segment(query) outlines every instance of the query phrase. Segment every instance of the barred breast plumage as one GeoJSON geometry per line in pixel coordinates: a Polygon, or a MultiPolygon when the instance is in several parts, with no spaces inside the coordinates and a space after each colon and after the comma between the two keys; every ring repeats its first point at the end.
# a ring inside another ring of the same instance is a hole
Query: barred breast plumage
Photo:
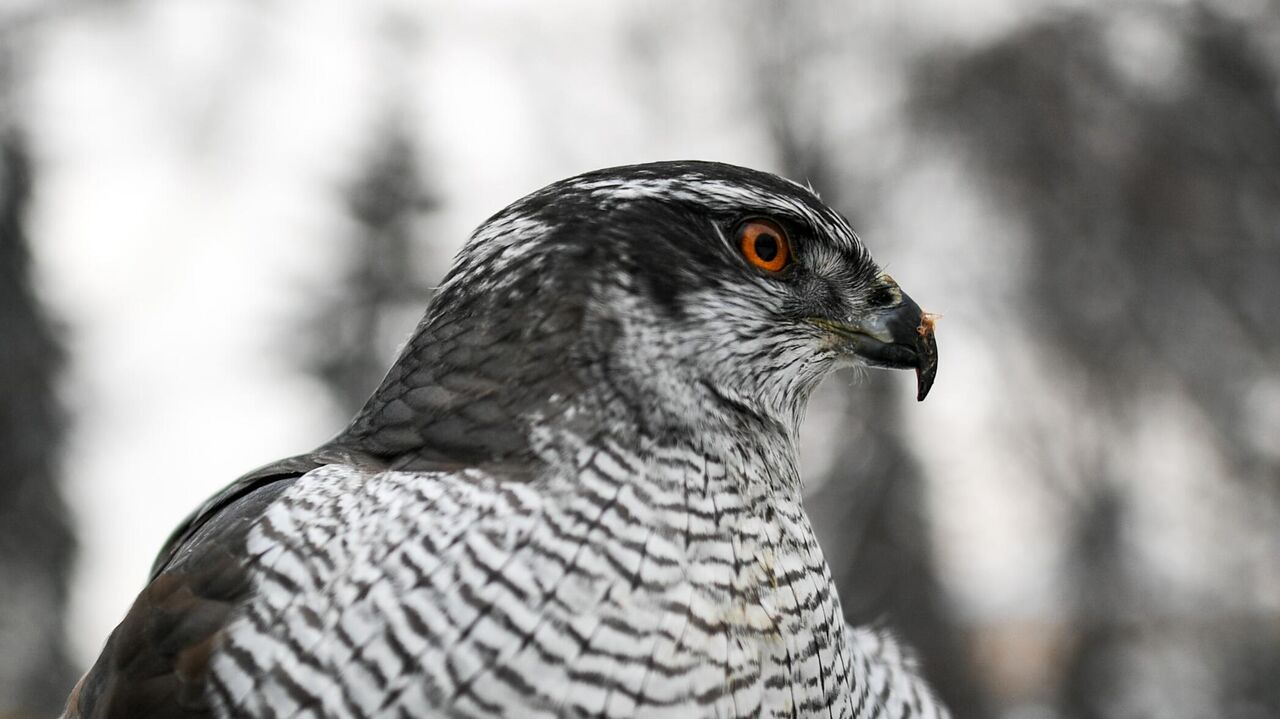
{"type": "Polygon", "coordinates": [[[762,173],[709,163],[661,163],[602,171],[553,185],[498,214],[472,237],[401,358],[350,428],[319,450],[251,473],[208,502],[174,534],[149,585],[69,702],[69,716],[123,716],[142,707],[157,715],[368,717],[559,717],[944,716],[907,654],[874,630],[846,628],[825,560],[802,507],[794,440],[807,395],[819,378],[842,361],[917,368],[925,394],[937,359],[931,329],[917,306],[873,264],[845,222],[805,189],[762,173]]]}

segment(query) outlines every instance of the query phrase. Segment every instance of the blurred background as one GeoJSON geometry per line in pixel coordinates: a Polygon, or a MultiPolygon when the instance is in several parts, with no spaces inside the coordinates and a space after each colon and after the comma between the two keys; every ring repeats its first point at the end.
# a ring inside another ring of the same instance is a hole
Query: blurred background
{"type": "Polygon", "coordinates": [[[250,467],[313,447],[338,430],[377,382],[467,233],[497,209],[550,181],[599,166],[695,157],[755,166],[811,183],[850,218],[876,256],[925,308],[940,314],[941,372],[932,396],[918,406],[906,374],[838,375],[812,404],[802,447],[815,518],[852,622],[882,621],[909,639],[958,718],[1140,717],[1249,719],[1280,716],[1280,3],[1275,0],[864,0],[824,4],[758,0],[501,2],[168,0],[3,0],[0,4],[0,717],[51,716],[128,607],[166,533],[199,501],[250,467]]]}

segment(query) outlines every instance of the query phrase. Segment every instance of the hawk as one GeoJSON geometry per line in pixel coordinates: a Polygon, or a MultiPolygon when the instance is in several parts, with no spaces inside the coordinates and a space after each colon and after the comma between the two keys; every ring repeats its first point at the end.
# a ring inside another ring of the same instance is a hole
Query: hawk
{"type": "Polygon", "coordinates": [[[803,508],[796,444],[807,397],[830,370],[848,364],[915,369],[920,400],[935,379],[937,355],[931,320],[874,262],[847,222],[807,188],[766,173],[710,162],[663,162],[599,170],[555,183],[493,215],[467,241],[412,337],[379,387],[344,432],[315,451],[252,471],[205,502],[176,530],[158,556],[147,584],[68,701],[67,717],[944,717],[908,653],[882,632],[846,626],[827,564],[803,508]]]}

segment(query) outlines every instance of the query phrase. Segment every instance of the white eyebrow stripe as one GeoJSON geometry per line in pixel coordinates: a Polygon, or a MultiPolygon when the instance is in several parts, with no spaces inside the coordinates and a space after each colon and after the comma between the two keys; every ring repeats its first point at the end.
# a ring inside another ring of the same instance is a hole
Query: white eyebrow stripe
{"type": "MultiPolygon", "coordinates": [[[[850,249],[861,249],[861,241],[843,217],[834,212],[829,215],[819,214],[806,203],[792,197],[738,183],[706,178],[693,174],[670,178],[633,178],[629,179],[599,178],[574,182],[569,186],[576,190],[585,191],[602,200],[625,201],[646,198],[689,201],[703,204],[712,209],[735,209],[745,204],[774,209],[800,217],[816,228],[825,228],[833,239],[845,240],[850,249]]],[[[798,192],[810,195],[820,203],[820,198],[812,189],[786,178],[780,178],[797,188],[798,192]]]]}

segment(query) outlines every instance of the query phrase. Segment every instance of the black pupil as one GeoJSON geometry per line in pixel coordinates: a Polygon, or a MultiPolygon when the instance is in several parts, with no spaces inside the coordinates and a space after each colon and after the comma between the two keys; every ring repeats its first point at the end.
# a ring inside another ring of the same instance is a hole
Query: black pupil
{"type": "Polygon", "coordinates": [[[755,238],[755,251],[758,257],[763,261],[767,263],[773,261],[777,256],[779,251],[777,240],[772,234],[762,232],[755,238]]]}

